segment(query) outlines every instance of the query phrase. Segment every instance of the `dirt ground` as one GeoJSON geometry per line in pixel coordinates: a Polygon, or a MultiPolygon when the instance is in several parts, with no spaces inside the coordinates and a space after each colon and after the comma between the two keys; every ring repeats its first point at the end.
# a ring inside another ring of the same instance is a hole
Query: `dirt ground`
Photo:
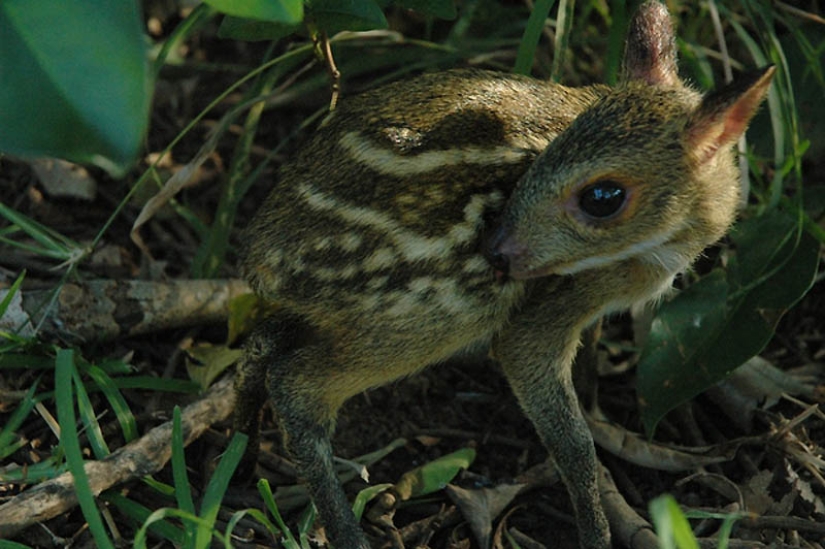
{"type": "MultiPolygon", "coordinates": [[[[734,533],[742,547],[767,545],[817,547],[825,546],[825,532],[803,523],[825,524],[823,456],[825,445],[825,418],[820,411],[778,438],[768,437],[806,410],[786,399],[773,408],[757,412],[747,432],[735,424],[712,399],[702,396],[669,415],[657,431],[657,440],[687,446],[718,444],[745,436],[760,437],[759,442],[743,443],[730,462],[707,467],[703,474],[685,481],[689,473],[668,473],[630,464],[625,459],[600,450],[600,455],[629,504],[645,516],[647,501],[668,491],[683,505],[708,510],[737,510],[736,497],[726,497],[719,483],[733,486],[741,501],[760,501],[763,509],[750,523],[746,519],[734,533]],[[803,447],[811,456],[806,463],[792,456],[803,447]],[[760,520],[760,516],[778,517],[774,522],[760,520]]],[[[481,354],[460,358],[351,399],[342,410],[334,441],[337,454],[346,459],[377,450],[402,436],[409,442],[370,468],[371,483],[395,482],[404,472],[460,448],[474,446],[478,455],[469,472],[461,474],[455,483],[472,488],[508,483],[548,457],[528,420],[523,416],[498,366],[481,354]]],[[[216,45],[214,35],[199,36],[190,59],[207,60],[212,70],[189,63],[163,71],[158,86],[146,150],[159,152],[193,116],[263,52],[262,45],[216,45]]],[[[148,155],[126,181],[116,182],[92,169],[98,184],[94,200],[48,194],[28,163],[0,158],[0,201],[80,242],[91,240],[128,190],[128,183],[147,166],[148,155]]],[[[167,278],[186,278],[198,242],[192,229],[171,211],[163,212],[143,232],[155,259],[151,269],[129,237],[130,227],[146,197],[140,192],[108,231],[102,245],[109,259],[92,261],[85,271],[88,277],[141,278],[159,270],[167,278]]],[[[825,290],[820,282],[780,323],[777,334],[762,356],[781,369],[808,368],[818,371],[816,395],[823,398],[822,369],[825,362],[825,290]]],[[[634,387],[635,370],[626,366],[635,360],[630,317],[608,319],[599,351],[600,362],[599,405],[610,419],[631,431],[642,432],[634,387]]],[[[576,536],[565,488],[559,482],[519,496],[494,525],[516,530],[548,547],[576,547],[576,536]]],[[[222,325],[173,330],[84,348],[87,357],[132,355],[132,362],[152,375],[186,376],[179,344],[185,338],[220,343],[226,334],[222,325]]],[[[253,159],[259,159],[327,99],[322,85],[311,92],[265,114],[253,159]]],[[[196,183],[179,197],[204,221],[210,220],[234,142],[227,137],[199,173],[196,183]]],[[[4,248],[0,262],[4,283],[25,268],[28,273],[26,288],[47,287],[57,281],[52,262],[4,248]]],[[[454,504],[442,491],[399,508],[393,522],[399,527],[444,513],[454,504]]],[[[433,547],[477,547],[465,522],[460,519],[429,529],[418,542],[433,547]]],[[[242,226],[260,202],[278,165],[301,140],[283,152],[241,204],[237,225],[242,226]]],[[[194,155],[216,120],[211,116],[176,149],[167,170],[174,171],[194,155]]],[[[142,426],[155,425],[157,409],[170,410],[171,403],[152,395],[129,393],[142,426]]],[[[187,450],[193,466],[201,456],[218,453],[228,425],[217,425],[213,437],[206,437],[187,450]]],[[[47,524],[57,538],[70,538],[83,522],[77,511],[47,524]]],[[[270,410],[266,411],[266,434],[273,452],[279,452],[279,436],[270,410]]],[[[30,533],[18,540],[45,547],[62,545],[42,532],[30,533]]],[[[720,522],[711,519],[693,522],[699,537],[712,537],[720,522]]],[[[236,489],[232,495],[242,502],[257,497],[254,489],[236,489]]],[[[237,276],[233,253],[219,276],[237,276]]],[[[822,163],[809,165],[812,180],[821,181],[822,163]]],[[[366,485],[356,480],[346,488],[353,494],[366,485]]],[[[29,425],[31,439],[45,428],[29,425]]],[[[138,500],[144,488],[135,485],[133,492],[138,500]]],[[[81,547],[91,542],[79,536],[81,547]]],[[[533,547],[526,537],[521,547],[533,547]]],[[[158,476],[169,481],[168,471],[158,476]]],[[[125,533],[134,527],[124,523],[125,533]]]]}

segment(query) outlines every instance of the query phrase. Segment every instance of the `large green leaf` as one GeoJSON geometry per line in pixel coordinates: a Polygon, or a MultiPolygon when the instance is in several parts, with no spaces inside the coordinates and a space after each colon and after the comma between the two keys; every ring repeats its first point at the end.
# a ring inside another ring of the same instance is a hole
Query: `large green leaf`
{"type": "Polygon", "coordinates": [[[282,23],[230,16],[226,15],[222,21],[218,31],[218,37],[226,39],[234,39],[248,41],[261,41],[278,40],[296,32],[301,28],[301,24],[286,24],[282,23]]]}
{"type": "Polygon", "coordinates": [[[78,162],[93,163],[115,173],[123,173],[139,151],[147,125],[151,86],[140,12],[136,3],[128,0],[104,0],[96,2],[66,2],[59,0],[3,0],[0,4],[0,145],[0,151],[25,156],[55,156],[78,162]]]}
{"type": "Polygon", "coordinates": [[[307,0],[307,7],[316,26],[328,35],[332,35],[343,30],[356,31],[362,31],[387,28],[388,24],[383,12],[374,0],[307,0]]]}
{"type": "Polygon", "coordinates": [[[203,0],[208,4],[225,14],[262,21],[267,21],[291,25],[299,24],[303,19],[303,4],[301,0],[203,0]]]}
{"type": "Polygon", "coordinates": [[[811,235],[799,231],[797,221],[784,213],[772,211],[762,216],[742,222],[731,235],[737,248],[727,272],[717,270],[663,305],[654,321],[639,363],[638,389],[644,424],[648,433],[652,433],[659,420],[669,411],[721,380],[737,367],[762,350],[770,339],[781,316],[803,296],[813,283],[818,264],[819,244],[811,235]]]}

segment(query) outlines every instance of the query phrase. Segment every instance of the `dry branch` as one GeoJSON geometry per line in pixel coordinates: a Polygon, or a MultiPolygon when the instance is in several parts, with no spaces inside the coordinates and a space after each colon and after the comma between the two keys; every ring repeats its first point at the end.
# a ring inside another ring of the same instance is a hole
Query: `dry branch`
{"type": "Polygon", "coordinates": [[[97,280],[66,284],[61,288],[52,308],[48,306],[52,299],[52,293],[44,291],[23,292],[22,310],[34,324],[38,323],[43,314],[47,315],[43,328],[49,332],[79,338],[83,341],[98,341],[173,328],[226,321],[229,311],[229,303],[235,296],[252,292],[244,281],[235,279],[223,280],[179,280],[160,282],[133,280],[97,280]]]}
{"type": "MultiPolygon", "coordinates": [[[[142,437],[119,449],[103,460],[86,462],[85,468],[92,491],[96,495],[114,486],[161,470],[171,457],[172,422],[169,421],[151,430],[142,437]]],[[[0,539],[10,537],[32,525],[52,518],[72,509],[77,503],[72,476],[67,472],[56,478],[33,487],[0,506],[0,539]]],[[[184,444],[189,445],[213,424],[228,418],[234,407],[233,377],[221,379],[203,397],[182,410],[182,424],[184,444]]]]}

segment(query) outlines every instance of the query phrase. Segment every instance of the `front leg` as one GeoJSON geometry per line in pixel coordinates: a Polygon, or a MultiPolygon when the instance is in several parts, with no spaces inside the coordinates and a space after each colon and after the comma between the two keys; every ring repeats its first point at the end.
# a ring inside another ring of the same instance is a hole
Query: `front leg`
{"type": "Polygon", "coordinates": [[[541,294],[531,296],[530,303],[516,313],[509,324],[496,338],[493,349],[523,409],[532,422],[555,463],[571,497],[576,517],[580,546],[589,549],[603,549],[610,546],[610,533],[607,521],[601,506],[597,482],[597,460],[593,440],[581,411],[572,382],[571,368],[577,349],[582,328],[590,321],[583,303],[569,302],[562,308],[557,307],[559,292],[553,291],[550,300],[541,299],[541,294]]]}

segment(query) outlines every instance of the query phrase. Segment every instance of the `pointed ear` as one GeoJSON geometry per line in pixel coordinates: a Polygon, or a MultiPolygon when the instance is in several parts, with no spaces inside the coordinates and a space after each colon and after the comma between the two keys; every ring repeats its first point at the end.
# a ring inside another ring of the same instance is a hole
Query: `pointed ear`
{"type": "Polygon", "coordinates": [[[732,83],[707,95],[689,120],[687,130],[687,146],[699,163],[703,163],[711,159],[717,151],[728,147],[738,140],[745,131],[748,124],[767,94],[775,69],[773,65],[763,69],[749,73],[740,77],[732,83]]]}
{"type": "Polygon", "coordinates": [[[680,85],[677,68],[675,37],[668,10],[664,5],[654,0],[649,0],[638,8],[631,21],[628,34],[624,60],[625,80],[640,80],[646,84],[672,87],[680,85]]]}

